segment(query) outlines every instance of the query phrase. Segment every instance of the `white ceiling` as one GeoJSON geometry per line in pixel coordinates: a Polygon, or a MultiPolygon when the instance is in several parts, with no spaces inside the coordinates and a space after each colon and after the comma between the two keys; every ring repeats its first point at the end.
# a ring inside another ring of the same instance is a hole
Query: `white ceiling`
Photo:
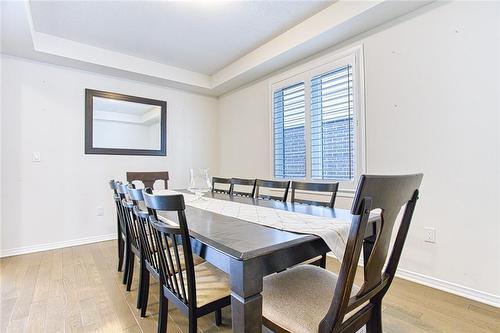
{"type": "Polygon", "coordinates": [[[0,1],[1,53],[118,77],[178,88],[208,95],[219,96],[246,84],[341,43],[357,35],[428,4],[429,0],[402,1],[386,0],[359,1],[339,0],[334,2],[308,1],[225,1],[207,0],[170,2],[164,1],[33,1],[0,1]]]}
{"type": "Polygon", "coordinates": [[[34,27],[36,31],[106,49],[210,75],[215,73],[232,62],[312,15],[332,4],[333,1],[220,1],[216,2],[198,1],[187,2],[141,1],[100,2],[82,1],[32,1],[31,10],[34,27]]]}

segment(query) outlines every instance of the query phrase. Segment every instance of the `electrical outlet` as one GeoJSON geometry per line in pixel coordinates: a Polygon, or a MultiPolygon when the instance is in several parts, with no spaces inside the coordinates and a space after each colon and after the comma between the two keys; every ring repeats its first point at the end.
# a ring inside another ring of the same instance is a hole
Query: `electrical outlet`
{"type": "Polygon", "coordinates": [[[432,243],[436,243],[436,232],[435,228],[429,227],[425,227],[424,230],[424,241],[427,242],[432,243]]]}
{"type": "Polygon", "coordinates": [[[33,162],[41,162],[41,157],[40,152],[33,152],[32,159],[33,162]]]}
{"type": "Polygon", "coordinates": [[[102,216],[104,215],[104,211],[103,207],[99,206],[96,209],[96,215],[98,216],[102,216]]]}

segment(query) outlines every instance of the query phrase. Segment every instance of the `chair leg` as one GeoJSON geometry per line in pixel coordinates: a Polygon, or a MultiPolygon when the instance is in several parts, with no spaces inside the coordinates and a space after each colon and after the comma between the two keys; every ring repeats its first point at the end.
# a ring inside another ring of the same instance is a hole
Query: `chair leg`
{"type": "Polygon", "coordinates": [[[124,252],[123,240],[119,239],[118,242],[118,265],[117,269],[119,273],[120,272],[123,270],[123,266],[124,252]]]}
{"type": "Polygon", "coordinates": [[[150,275],[148,270],[144,267],[144,275],[142,280],[141,297],[141,317],[145,317],[148,303],[149,293],[150,275]]]}
{"type": "Polygon", "coordinates": [[[322,268],[326,268],[326,254],[323,254],[320,260],[319,266],[322,268]]]}
{"type": "Polygon", "coordinates": [[[366,326],[366,332],[369,333],[382,333],[382,310],[381,301],[378,301],[373,303],[374,307],[372,310],[372,314],[366,326]]]}
{"type": "Polygon", "coordinates": [[[222,309],[220,308],[215,311],[215,322],[216,326],[220,326],[222,323],[222,309]]]}
{"type": "Polygon", "coordinates": [[[167,332],[168,312],[168,301],[164,295],[163,294],[162,285],[163,284],[159,283],[160,287],[159,302],[158,326],[158,333],[165,333],[167,332]]]}
{"type": "Polygon", "coordinates": [[[129,271],[129,265],[130,261],[129,259],[131,255],[129,248],[129,247],[125,242],[124,247],[124,268],[123,273],[124,271],[122,282],[122,284],[126,285],[127,283],[129,271]]]}
{"type": "Polygon", "coordinates": [[[117,237],[118,245],[118,267],[117,269],[120,273],[122,270],[123,266],[124,248],[124,244],[123,240],[121,236],[121,232],[119,222],[118,223],[118,239],[117,237]]]}
{"type": "Polygon", "coordinates": [[[131,285],[132,283],[134,270],[135,256],[131,251],[129,254],[129,267],[127,277],[127,281],[126,290],[129,291],[131,290],[131,285]]]}
{"type": "Polygon", "coordinates": [[[194,313],[190,311],[189,314],[189,327],[188,332],[191,333],[197,333],[197,318],[194,314],[194,313]]]}
{"type": "Polygon", "coordinates": [[[143,282],[145,278],[144,273],[144,266],[145,268],[144,262],[142,258],[140,258],[139,263],[139,278],[138,285],[137,302],[136,307],[137,309],[141,309],[142,304],[143,292],[143,282]]]}

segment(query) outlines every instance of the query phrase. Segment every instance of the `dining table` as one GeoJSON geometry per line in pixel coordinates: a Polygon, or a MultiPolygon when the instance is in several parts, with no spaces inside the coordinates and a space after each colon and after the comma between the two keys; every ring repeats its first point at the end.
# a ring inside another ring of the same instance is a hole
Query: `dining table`
{"type": "MultiPolygon", "coordinates": [[[[185,211],[192,247],[195,253],[229,275],[231,296],[232,330],[239,333],[262,332],[262,294],[264,277],[271,274],[282,271],[316,257],[328,253],[330,249],[322,238],[316,235],[286,231],[237,218],[186,205],[185,211]]],[[[340,220],[349,222],[356,218],[349,210],[343,209],[245,197],[214,192],[208,192],[201,200],[218,199],[290,212],[340,220]]],[[[376,216],[371,216],[366,229],[363,252],[365,256],[371,252],[380,219],[376,216]]],[[[176,220],[176,212],[159,212],[160,216],[166,219],[176,220]]],[[[188,190],[175,190],[179,192],[188,194],[188,190]]]]}

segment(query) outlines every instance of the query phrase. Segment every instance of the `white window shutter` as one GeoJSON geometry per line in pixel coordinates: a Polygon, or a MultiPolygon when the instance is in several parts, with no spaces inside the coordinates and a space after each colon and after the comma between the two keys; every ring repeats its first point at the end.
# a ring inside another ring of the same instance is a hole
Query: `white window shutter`
{"type": "Polygon", "coordinates": [[[313,77],[311,81],[311,179],[318,179],[348,181],[353,180],[355,176],[355,151],[354,138],[355,132],[354,128],[355,122],[354,115],[352,69],[352,65],[349,64],[313,77]]]}
{"type": "Polygon", "coordinates": [[[305,84],[301,82],[274,91],[273,96],[274,150],[274,177],[280,179],[301,178],[305,178],[306,172],[305,113],[305,84]]]}

